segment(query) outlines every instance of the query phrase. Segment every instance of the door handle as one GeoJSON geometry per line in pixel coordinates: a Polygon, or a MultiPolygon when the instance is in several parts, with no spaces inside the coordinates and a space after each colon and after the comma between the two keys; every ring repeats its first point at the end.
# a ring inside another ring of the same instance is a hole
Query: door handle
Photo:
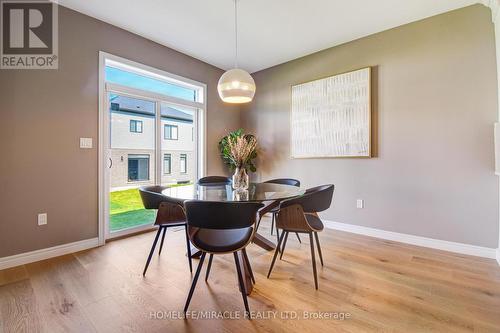
{"type": "Polygon", "coordinates": [[[108,168],[111,169],[113,165],[113,161],[109,156],[109,161],[110,163],[108,168]]]}

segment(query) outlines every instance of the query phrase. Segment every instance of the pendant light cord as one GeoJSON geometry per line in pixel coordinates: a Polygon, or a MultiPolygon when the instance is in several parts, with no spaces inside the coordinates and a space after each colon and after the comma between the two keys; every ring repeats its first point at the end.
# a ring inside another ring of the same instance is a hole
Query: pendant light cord
{"type": "Polygon", "coordinates": [[[235,65],[235,68],[238,68],[238,28],[237,9],[237,1],[239,0],[234,0],[234,15],[235,21],[234,19],[235,37],[235,57],[234,61],[235,65]]]}

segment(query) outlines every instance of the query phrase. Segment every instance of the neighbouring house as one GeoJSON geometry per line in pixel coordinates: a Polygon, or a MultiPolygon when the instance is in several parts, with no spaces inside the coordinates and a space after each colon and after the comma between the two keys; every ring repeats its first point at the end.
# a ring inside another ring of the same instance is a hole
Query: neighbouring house
{"type": "MultiPolygon", "coordinates": [[[[111,120],[111,187],[115,189],[130,188],[155,183],[155,144],[155,128],[156,104],[150,101],[113,94],[110,98],[111,120]]],[[[161,116],[161,157],[162,161],[161,184],[185,183],[194,181],[196,176],[195,149],[195,136],[193,116],[186,111],[182,111],[172,106],[161,103],[159,109],[161,116]]]]}

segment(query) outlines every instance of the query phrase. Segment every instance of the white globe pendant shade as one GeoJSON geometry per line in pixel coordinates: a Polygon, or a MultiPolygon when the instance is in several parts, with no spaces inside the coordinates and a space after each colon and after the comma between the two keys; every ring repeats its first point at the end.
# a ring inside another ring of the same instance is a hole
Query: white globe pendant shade
{"type": "Polygon", "coordinates": [[[235,68],[225,72],[220,78],[218,84],[218,92],[220,97],[224,102],[231,103],[248,103],[253,99],[256,89],[255,83],[251,75],[247,72],[239,68],[235,68]]]}

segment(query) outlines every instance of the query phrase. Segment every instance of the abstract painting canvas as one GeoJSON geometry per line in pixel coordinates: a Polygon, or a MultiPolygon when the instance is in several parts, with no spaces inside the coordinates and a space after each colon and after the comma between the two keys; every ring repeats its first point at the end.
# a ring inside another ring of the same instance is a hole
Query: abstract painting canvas
{"type": "Polygon", "coordinates": [[[291,92],[292,96],[291,109],[291,158],[299,158],[346,157],[371,157],[371,67],[358,70],[292,86],[291,92]]]}

